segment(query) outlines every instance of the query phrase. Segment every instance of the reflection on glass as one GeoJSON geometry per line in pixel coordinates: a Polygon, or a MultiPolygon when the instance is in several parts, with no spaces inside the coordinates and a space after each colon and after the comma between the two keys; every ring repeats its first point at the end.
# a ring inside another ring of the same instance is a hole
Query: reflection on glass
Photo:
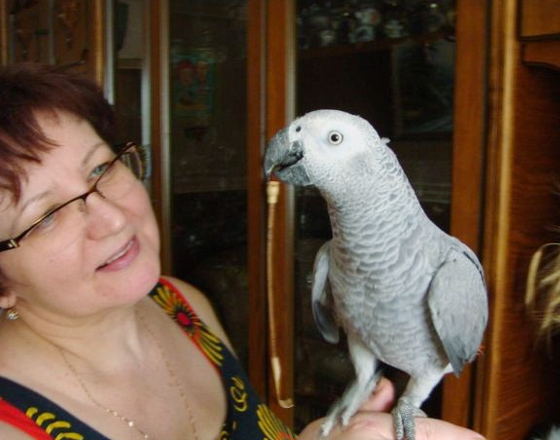
{"type": "Polygon", "coordinates": [[[190,282],[208,294],[221,317],[227,332],[245,365],[248,356],[246,245],[247,238],[246,167],[246,25],[246,1],[217,0],[191,1],[171,0],[169,4],[169,41],[170,127],[173,223],[172,227],[173,271],[175,275],[190,282]]]}
{"type": "MultiPolygon", "coordinates": [[[[297,111],[299,115],[321,108],[333,108],[360,115],[369,121],[383,137],[388,137],[428,216],[445,231],[449,229],[450,209],[454,66],[455,51],[454,36],[455,5],[453,0],[300,0],[297,5],[297,111]]],[[[296,188],[295,261],[295,315],[296,429],[300,429],[311,420],[324,415],[332,402],[340,396],[354,374],[344,341],[336,346],[326,343],[319,334],[313,321],[311,307],[311,273],[316,252],[322,244],[332,236],[325,203],[314,188],[296,188]]],[[[440,387],[423,406],[429,415],[438,416],[440,409],[440,387]]],[[[387,367],[386,374],[393,378],[398,386],[404,384],[405,376],[387,367]]]]}
{"type": "Polygon", "coordinates": [[[145,0],[118,0],[113,3],[114,29],[113,47],[114,61],[114,101],[115,109],[118,115],[120,133],[118,138],[123,142],[132,141],[145,144],[148,137],[145,133],[148,127],[145,121],[147,117],[147,106],[143,100],[146,95],[143,90],[143,81],[147,75],[145,71],[149,57],[145,42],[146,36],[145,31],[146,27],[144,22],[145,10],[145,0]]]}

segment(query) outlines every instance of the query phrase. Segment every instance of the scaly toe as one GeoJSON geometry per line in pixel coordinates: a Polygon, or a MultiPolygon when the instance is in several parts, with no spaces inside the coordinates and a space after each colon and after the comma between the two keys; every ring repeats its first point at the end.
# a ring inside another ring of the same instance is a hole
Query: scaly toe
{"type": "Polygon", "coordinates": [[[405,438],[408,440],[415,440],[415,424],[414,417],[426,417],[425,413],[405,399],[400,399],[394,409],[393,407],[392,413],[397,440],[402,440],[405,438]]]}
{"type": "Polygon", "coordinates": [[[324,437],[328,436],[334,426],[335,422],[335,421],[333,417],[329,417],[321,426],[321,437],[324,437]]]}

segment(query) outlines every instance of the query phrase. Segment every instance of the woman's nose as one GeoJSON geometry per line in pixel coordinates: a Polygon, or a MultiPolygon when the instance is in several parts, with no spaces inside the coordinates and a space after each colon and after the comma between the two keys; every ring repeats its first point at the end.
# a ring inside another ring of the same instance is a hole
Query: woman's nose
{"type": "Polygon", "coordinates": [[[94,239],[98,239],[120,232],[126,224],[126,216],[122,207],[108,198],[105,198],[100,192],[94,192],[89,195],[85,201],[87,228],[88,237],[94,239]]]}

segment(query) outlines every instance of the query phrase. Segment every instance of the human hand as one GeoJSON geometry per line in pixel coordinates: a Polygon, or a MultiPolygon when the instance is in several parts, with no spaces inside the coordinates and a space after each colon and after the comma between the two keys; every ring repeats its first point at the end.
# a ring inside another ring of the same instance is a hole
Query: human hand
{"type": "MultiPolygon", "coordinates": [[[[324,440],[392,440],[396,438],[391,414],[387,413],[391,408],[395,398],[395,391],[392,383],[383,377],[370,398],[350,420],[349,425],[343,428],[337,424],[324,440]]],[[[440,420],[428,418],[415,418],[416,440],[483,440],[482,436],[473,431],[440,420]]],[[[299,436],[299,440],[322,440],[320,428],[324,420],[320,419],[313,422],[305,428],[299,436]]]]}

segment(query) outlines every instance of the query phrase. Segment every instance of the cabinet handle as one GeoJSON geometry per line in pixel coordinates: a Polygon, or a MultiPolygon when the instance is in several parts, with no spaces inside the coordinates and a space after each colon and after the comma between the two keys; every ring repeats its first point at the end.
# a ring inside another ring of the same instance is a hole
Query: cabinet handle
{"type": "Polygon", "coordinates": [[[267,228],[267,292],[268,312],[270,359],[273,378],[277,402],[281,408],[292,408],[294,405],[292,397],[283,397],[282,366],[280,357],[278,352],[276,320],[274,287],[273,276],[273,251],[275,220],[275,210],[278,200],[280,189],[280,181],[268,181],[267,186],[268,221],[267,228]]]}

